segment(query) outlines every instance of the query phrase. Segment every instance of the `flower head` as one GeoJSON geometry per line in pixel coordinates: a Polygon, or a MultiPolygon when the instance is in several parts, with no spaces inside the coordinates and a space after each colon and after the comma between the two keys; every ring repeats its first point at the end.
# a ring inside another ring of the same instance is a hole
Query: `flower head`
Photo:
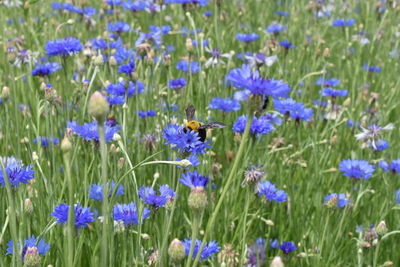
{"type": "Polygon", "coordinates": [[[238,111],[240,108],[240,102],[234,99],[228,98],[218,98],[218,97],[212,99],[210,104],[209,105],[210,109],[218,109],[223,111],[224,112],[238,111]]]}
{"type": "Polygon", "coordinates": [[[83,47],[79,40],[73,37],[67,37],[63,39],[59,39],[52,41],[47,41],[45,48],[46,50],[46,55],[51,57],[54,56],[68,56],[77,53],[82,50],[83,47]]]}
{"type": "Polygon", "coordinates": [[[345,159],[347,160],[342,160],[339,165],[339,169],[342,173],[343,175],[353,179],[362,179],[366,180],[372,177],[375,167],[374,165],[370,165],[367,161],[363,160],[353,160],[345,159]]]}
{"type": "Polygon", "coordinates": [[[348,92],[349,91],[344,89],[340,90],[331,88],[327,87],[328,88],[323,88],[321,91],[321,96],[326,97],[330,97],[334,99],[338,97],[343,97],[347,96],[348,92]]]}
{"type": "MultiPolygon", "coordinates": [[[[113,209],[113,214],[114,220],[123,222],[125,226],[132,225],[136,225],[139,223],[137,210],[135,201],[128,204],[116,204],[113,209]]],[[[147,208],[145,206],[142,212],[142,221],[150,216],[150,210],[147,208]]]]}
{"type": "MultiPolygon", "coordinates": [[[[99,141],[98,126],[98,125],[97,121],[94,121],[80,125],[75,121],[71,121],[67,123],[67,128],[71,129],[73,133],[77,134],[79,137],[83,138],[88,141],[99,141]]],[[[104,123],[105,129],[105,136],[106,142],[110,142],[115,134],[120,130],[120,126],[119,125],[115,125],[111,126],[106,122],[104,123]]]]}
{"type": "Polygon", "coordinates": [[[248,261],[246,267],[252,267],[263,266],[265,262],[265,254],[266,244],[265,239],[261,238],[258,238],[256,242],[248,247],[247,253],[247,257],[248,261]]]}
{"type": "MultiPolygon", "coordinates": [[[[20,244],[18,242],[18,251],[22,251],[21,254],[22,261],[27,265],[29,265],[28,261],[32,262],[32,258],[29,259],[30,255],[31,257],[32,252],[36,254],[36,263],[39,264],[40,260],[40,259],[39,255],[44,256],[46,255],[50,248],[50,245],[47,243],[42,239],[36,238],[33,234],[32,236],[25,240],[22,249],[20,244]]],[[[13,247],[13,240],[10,240],[7,244],[6,255],[14,254],[13,247]]]]}
{"type": "Polygon", "coordinates": [[[337,27],[349,27],[354,25],[355,23],[355,19],[351,18],[350,19],[346,19],[340,18],[341,19],[337,19],[332,22],[332,26],[337,27]]]}
{"type": "Polygon", "coordinates": [[[206,187],[208,183],[209,179],[208,175],[204,176],[200,175],[197,170],[195,170],[192,172],[183,173],[181,179],[179,179],[179,182],[186,186],[191,187],[189,188],[200,187],[206,187]]]}
{"type": "Polygon", "coordinates": [[[346,206],[349,202],[345,194],[339,194],[333,193],[327,195],[324,200],[324,204],[332,208],[342,208],[346,206]]]}
{"type": "Polygon", "coordinates": [[[290,241],[286,242],[285,240],[279,247],[284,253],[284,254],[288,254],[293,251],[296,250],[297,250],[297,248],[294,243],[295,242],[290,241]]]}
{"type": "MultiPolygon", "coordinates": [[[[215,241],[211,241],[205,244],[201,252],[200,251],[199,251],[202,243],[199,239],[196,239],[194,244],[193,253],[192,257],[195,258],[199,252],[200,252],[200,256],[201,260],[205,260],[209,258],[212,258],[214,254],[219,252],[220,248],[217,242],[215,241]]],[[[186,256],[188,256],[189,255],[191,246],[192,246],[191,241],[190,239],[185,239],[183,242],[184,248],[185,246],[186,256]]]]}
{"type": "Polygon", "coordinates": [[[172,89],[179,89],[183,88],[186,84],[186,82],[185,78],[179,78],[175,79],[171,79],[169,82],[169,88],[172,89]]]}
{"type": "Polygon", "coordinates": [[[38,64],[32,71],[32,75],[35,76],[39,76],[44,77],[42,76],[47,76],[61,69],[62,67],[59,63],[55,62],[47,62],[43,64],[38,64]]]}
{"type": "Polygon", "coordinates": [[[392,161],[391,162],[389,166],[390,171],[394,174],[399,173],[400,173],[400,158],[397,159],[392,161]]]}
{"type": "Polygon", "coordinates": [[[242,42],[247,43],[253,42],[259,39],[259,35],[255,33],[239,33],[236,35],[236,39],[242,42]]]}
{"type": "MultiPolygon", "coordinates": [[[[79,204],[75,204],[74,206],[75,220],[74,224],[78,229],[83,226],[84,227],[88,226],[89,223],[95,221],[94,214],[94,213],[90,211],[90,207],[83,207],[79,204]]],[[[57,223],[62,224],[62,223],[66,223],[68,221],[68,217],[69,205],[65,204],[59,204],[59,205],[55,207],[53,212],[50,214],[57,219],[57,223]]]]}
{"type": "Polygon", "coordinates": [[[268,181],[264,181],[266,182],[259,182],[258,185],[258,195],[263,197],[265,201],[274,201],[278,203],[281,202],[285,202],[287,198],[287,195],[285,191],[277,189],[275,185],[268,181]]]}
{"type": "Polygon", "coordinates": [[[158,195],[152,187],[145,187],[143,186],[140,188],[138,193],[140,198],[144,203],[152,206],[156,208],[163,207],[167,204],[166,203],[174,198],[175,194],[174,190],[172,189],[167,185],[161,185],[159,189],[160,195],[158,195]]]}
{"type": "Polygon", "coordinates": [[[269,25],[266,29],[266,32],[271,34],[278,35],[282,32],[284,32],[288,29],[287,28],[285,25],[281,24],[275,24],[277,23],[269,25]]]}
{"type": "MultiPolygon", "coordinates": [[[[268,134],[275,130],[274,126],[272,125],[272,121],[266,116],[261,116],[260,118],[254,117],[250,128],[250,133],[257,135],[262,134],[268,134]]],[[[244,132],[247,120],[247,116],[243,115],[238,118],[238,119],[234,124],[232,128],[234,132],[240,133],[244,132]]]]}
{"type": "Polygon", "coordinates": [[[2,165],[0,165],[0,182],[3,187],[5,186],[5,180],[4,173],[6,174],[11,186],[16,187],[18,187],[20,183],[28,184],[28,180],[35,178],[34,177],[34,171],[32,167],[33,166],[27,165],[29,166],[23,166],[22,161],[18,160],[14,157],[0,157],[0,161],[2,162],[2,165]],[[3,168],[2,166],[4,166],[4,170],[3,168]]]}
{"type": "MultiPolygon", "coordinates": [[[[103,199],[103,191],[104,185],[92,184],[89,189],[90,198],[94,200],[102,201],[103,199]]],[[[107,187],[109,187],[109,197],[111,197],[116,185],[115,181],[112,181],[111,185],[111,187],[109,183],[107,183],[107,187]]],[[[123,185],[119,185],[117,188],[115,195],[116,196],[120,196],[124,194],[124,189],[123,185]]]]}

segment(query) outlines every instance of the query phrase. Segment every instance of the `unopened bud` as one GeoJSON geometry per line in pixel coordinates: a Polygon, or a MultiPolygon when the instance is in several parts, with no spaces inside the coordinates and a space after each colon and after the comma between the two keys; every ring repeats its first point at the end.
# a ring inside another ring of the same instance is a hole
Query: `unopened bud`
{"type": "Polygon", "coordinates": [[[188,203],[189,207],[195,211],[201,211],[205,209],[207,207],[208,203],[207,193],[205,192],[205,188],[201,186],[196,186],[198,187],[193,187],[190,194],[188,198],[188,203]]]}
{"type": "Polygon", "coordinates": [[[24,201],[24,209],[25,213],[30,214],[33,212],[33,206],[32,201],[28,198],[27,197],[24,201]]]}
{"type": "Polygon", "coordinates": [[[103,56],[102,55],[98,55],[94,57],[94,61],[93,61],[96,66],[99,66],[103,64],[104,62],[103,56]]]}
{"type": "Polygon", "coordinates": [[[41,258],[38,251],[37,247],[28,247],[26,250],[24,257],[24,266],[38,266],[40,263],[41,258]]]}
{"type": "Polygon", "coordinates": [[[388,231],[385,221],[381,221],[376,227],[376,231],[378,235],[382,236],[386,234],[388,231]]]}
{"type": "Polygon", "coordinates": [[[32,154],[32,159],[33,161],[37,161],[39,158],[36,151],[33,151],[32,154]]]}
{"type": "Polygon", "coordinates": [[[270,265],[270,267],[284,267],[284,264],[280,256],[275,256],[272,261],[270,265]]]}
{"type": "Polygon", "coordinates": [[[1,98],[6,99],[9,97],[10,93],[10,88],[5,86],[5,87],[2,88],[1,98]]]}
{"type": "Polygon", "coordinates": [[[122,156],[120,159],[119,157],[117,164],[118,168],[121,168],[119,169],[123,168],[125,161],[125,160],[122,156]]]}
{"type": "Polygon", "coordinates": [[[99,92],[94,92],[96,93],[93,93],[89,100],[88,107],[88,111],[89,115],[95,118],[99,123],[103,123],[106,118],[106,117],[109,112],[109,104],[105,97],[99,92]]]}
{"type": "Polygon", "coordinates": [[[329,49],[328,47],[324,49],[323,56],[326,57],[330,57],[330,47],[329,49]]]}
{"type": "Polygon", "coordinates": [[[110,56],[109,60],[109,64],[113,66],[114,66],[118,64],[117,61],[114,56],[110,56]]]}
{"type": "Polygon", "coordinates": [[[66,137],[64,137],[61,143],[61,149],[63,153],[68,153],[72,148],[72,144],[68,138],[66,137]]]}
{"type": "Polygon", "coordinates": [[[67,22],[67,24],[72,25],[76,22],[72,19],[69,19],[67,22]]]}
{"type": "Polygon", "coordinates": [[[193,50],[193,43],[191,39],[189,38],[187,38],[186,41],[185,45],[187,50],[190,52],[193,50]]]}
{"type": "Polygon", "coordinates": [[[174,239],[171,243],[168,249],[168,254],[173,261],[175,262],[179,262],[183,260],[186,254],[185,249],[182,243],[179,239],[174,239]]]}

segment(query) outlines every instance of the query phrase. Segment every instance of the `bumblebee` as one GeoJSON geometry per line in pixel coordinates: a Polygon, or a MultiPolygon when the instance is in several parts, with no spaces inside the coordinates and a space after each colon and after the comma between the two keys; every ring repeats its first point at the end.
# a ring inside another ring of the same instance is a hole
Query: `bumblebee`
{"type": "Polygon", "coordinates": [[[195,111],[195,109],[193,105],[188,106],[185,111],[186,113],[187,121],[186,125],[183,130],[185,133],[189,130],[190,131],[191,130],[197,132],[200,138],[200,142],[204,142],[206,138],[206,133],[207,129],[222,128],[226,126],[224,123],[218,122],[211,122],[206,124],[202,124],[194,119],[195,111]]]}

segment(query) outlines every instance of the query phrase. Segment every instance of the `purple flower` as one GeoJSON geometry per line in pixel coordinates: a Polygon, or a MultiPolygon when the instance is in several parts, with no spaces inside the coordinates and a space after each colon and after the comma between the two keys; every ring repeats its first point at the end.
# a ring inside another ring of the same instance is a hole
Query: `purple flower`
{"type": "Polygon", "coordinates": [[[287,196],[286,192],[282,190],[278,190],[275,185],[268,181],[264,181],[266,182],[259,182],[258,185],[258,195],[263,197],[265,201],[274,201],[278,203],[282,202],[286,202],[287,196]]]}
{"type": "Polygon", "coordinates": [[[4,172],[6,174],[11,186],[16,187],[18,187],[20,183],[24,183],[27,184],[29,180],[34,178],[34,171],[32,167],[33,166],[27,165],[29,166],[23,166],[22,161],[18,160],[14,157],[0,157],[0,161],[2,162],[2,165],[0,165],[0,182],[3,187],[5,186],[4,172]],[[4,170],[3,168],[2,166],[4,166],[4,170]]]}
{"type": "Polygon", "coordinates": [[[46,50],[46,55],[50,57],[55,56],[68,56],[77,53],[82,50],[83,47],[79,40],[73,37],[67,37],[63,39],[59,39],[52,41],[47,41],[45,48],[46,50]]]}
{"type": "MultiPolygon", "coordinates": [[[[95,213],[91,212],[89,207],[83,207],[79,204],[75,204],[74,206],[75,220],[74,224],[78,229],[83,226],[84,227],[88,226],[89,223],[95,221],[94,214],[95,213]]],[[[65,204],[59,204],[59,205],[55,207],[53,212],[50,214],[57,219],[57,223],[61,224],[63,223],[67,223],[68,219],[68,215],[69,205],[65,204]]]]}
{"type": "MultiPolygon", "coordinates": [[[[132,225],[137,225],[139,222],[136,204],[135,202],[132,202],[128,204],[116,204],[113,209],[113,214],[114,220],[123,222],[125,226],[132,225]]],[[[148,208],[144,207],[141,217],[142,217],[142,222],[147,218],[150,216],[150,211],[148,208]]]]}
{"type": "Polygon", "coordinates": [[[263,266],[265,263],[265,250],[266,248],[265,239],[261,238],[258,238],[256,242],[248,247],[247,254],[248,263],[247,263],[246,267],[252,267],[263,266]]]}

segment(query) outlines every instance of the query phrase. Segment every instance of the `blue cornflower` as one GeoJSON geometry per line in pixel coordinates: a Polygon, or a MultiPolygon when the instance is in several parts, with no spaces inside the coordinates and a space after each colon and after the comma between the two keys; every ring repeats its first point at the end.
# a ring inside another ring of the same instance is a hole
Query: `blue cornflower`
{"type": "Polygon", "coordinates": [[[206,148],[212,148],[209,146],[209,142],[201,142],[197,132],[193,131],[184,131],[182,127],[177,125],[169,125],[164,129],[164,133],[162,137],[167,140],[166,145],[172,145],[173,149],[177,149],[182,152],[184,151],[186,152],[204,154],[206,148]]]}
{"type": "Polygon", "coordinates": [[[400,189],[396,191],[395,194],[395,198],[398,204],[400,204],[400,189]]]}
{"type": "Polygon", "coordinates": [[[376,66],[369,66],[368,64],[364,64],[363,67],[364,70],[371,72],[379,73],[381,72],[381,68],[376,66]]]}
{"type": "Polygon", "coordinates": [[[287,97],[291,90],[288,84],[280,80],[268,79],[263,79],[260,75],[258,71],[252,71],[249,65],[242,64],[242,68],[237,68],[230,70],[226,78],[230,85],[231,85],[246,92],[247,91],[254,95],[260,95],[276,97],[287,97]]]}
{"type": "Polygon", "coordinates": [[[107,86],[106,91],[107,93],[112,95],[115,96],[119,96],[123,97],[127,96],[128,98],[138,94],[141,94],[144,90],[144,84],[139,81],[134,82],[130,81],[129,82],[126,88],[124,82],[120,82],[116,84],[111,83],[107,86]]]}
{"type": "Polygon", "coordinates": [[[329,87],[334,87],[339,85],[341,81],[335,78],[326,79],[322,76],[318,78],[315,84],[318,86],[329,87]]]}
{"type": "Polygon", "coordinates": [[[213,13],[211,12],[213,11],[206,11],[202,14],[206,17],[211,17],[213,13]]]}
{"type": "MultiPolygon", "coordinates": [[[[268,134],[274,130],[275,130],[269,118],[264,116],[259,117],[261,118],[254,117],[250,128],[250,133],[253,134],[268,134]]],[[[238,118],[238,119],[234,124],[232,128],[233,131],[238,133],[242,133],[244,132],[247,120],[247,115],[243,115],[238,118]]]]}
{"type": "MultiPolygon", "coordinates": [[[[207,40],[203,40],[202,44],[200,41],[199,45],[203,47],[208,47],[209,45],[209,41],[207,40]]],[[[193,47],[197,47],[198,43],[197,40],[192,40],[192,43],[193,47]]]]}
{"type": "MultiPolygon", "coordinates": [[[[209,241],[211,242],[206,242],[201,252],[200,256],[201,260],[205,260],[209,258],[212,258],[215,253],[219,252],[220,248],[217,242],[215,241],[209,241]]],[[[192,257],[195,258],[199,252],[202,242],[198,239],[196,239],[194,244],[193,253],[192,257]]],[[[192,245],[190,239],[185,239],[182,243],[185,248],[186,254],[187,257],[190,253],[190,249],[192,245]]]]}
{"type": "Polygon", "coordinates": [[[154,44],[156,48],[160,47],[162,43],[162,32],[160,31],[156,31],[158,32],[153,32],[145,33],[141,32],[138,38],[135,42],[135,45],[136,47],[144,43],[154,44]]]}
{"type": "Polygon", "coordinates": [[[63,39],[59,39],[52,41],[47,41],[45,47],[46,51],[46,55],[50,57],[55,56],[68,56],[77,53],[82,50],[83,47],[79,40],[73,37],[67,37],[63,39]]]}
{"type": "Polygon", "coordinates": [[[185,60],[181,60],[177,63],[176,68],[179,70],[188,73],[189,71],[194,74],[199,72],[200,71],[200,67],[198,62],[194,61],[191,61],[189,65],[189,62],[185,60]]]}
{"type": "Polygon", "coordinates": [[[209,104],[210,109],[219,109],[223,111],[223,112],[238,111],[240,108],[240,102],[234,99],[228,98],[214,98],[210,101],[212,102],[209,104]]]}
{"type": "Polygon", "coordinates": [[[334,99],[338,97],[343,97],[347,96],[348,92],[348,90],[342,89],[342,90],[330,88],[329,87],[327,88],[323,88],[320,92],[321,96],[326,97],[330,97],[334,99]]]}
{"type": "Polygon", "coordinates": [[[268,57],[266,54],[260,53],[253,53],[255,54],[250,53],[249,54],[245,54],[241,59],[246,60],[247,64],[249,64],[251,68],[262,67],[260,66],[265,65],[269,67],[273,65],[278,59],[279,58],[275,55],[271,56],[268,57]]]}
{"type": "Polygon", "coordinates": [[[123,3],[123,8],[127,10],[133,11],[134,12],[141,11],[145,10],[145,9],[147,6],[148,5],[147,2],[139,0],[140,1],[136,1],[136,0],[132,2],[133,1],[129,0],[123,3]]]}
{"type": "Polygon", "coordinates": [[[333,207],[342,208],[346,206],[349,202],[349,201],[346,197],[346,195],[341,193],[342,194],[331,193],[333,194],[329,194],[325,197],[324,202],[326,205],[333,208],[333,207]]]}
{"type": "Polygon", "coordinates": [[[367,161],[363,160],[353,160],[345,159],[347,160],[342,160],[339,165],[339,169],[342,173],[343,175],[353,179],[362,179],[366,180],[372,177],[374,170],[375,166],[374,165],[370,165],[367,161]]]}
{"type": "MultiPolygon", "coordinates": [[[[89,187],[90,198],[94,200],[102,201],[103,199],[103,185],[93,184],[89,187]]],[[[124,189],[123,185],[119,185],[117,188],[115,195],[116,196],[120,196],[124,194],[124,189]]],[[[116,185],[115,181],[112,181],[110,187],[108,182],[107,185],[109,188],[109,197],[111,197],[116,185]]]]}
{"type": "Polygon", "coordinates": [[[29,166],[23,166],[22,161],[18,160],[14,157],[0,157],[0,159],[2,163],[2,165],[0,165],[0,182],[3,187],[5,186],[4,173],[6,173],[11,186],[16,187],[18,187],[20,183],[24,183],[27,184],[29,180],[34,178],[34,171],[32,167],[33,166],[27,165],[29,166]],[[3,168],[2,166],[4,166],[4,170],[3,168]]]}
{"type": "MultiPolygon", "coordinates": [[[[75,220],[74,224],[78,229],[82,226],[84,227],[88,226],[88,224],[94,221],[95,221],[94,214],[95,213],[91,212],[89,207],[83,207],[79,204],[75,204],[74,206],[75,220]]],[[[57,219],[57,223],[61,224],[63,223],[67,223],[68,219],[68,215],[69,205],[65,204],[59,204],[59,205],[55,207],[53,212],[50,214],[57,219]]]]}
{"type": "Polygon", "coordinates": [[[200,187],[206,187],[209,181],[209,179],[208,175],[204,176],[201,176],[196,169],[192,172],[188,171],[187,173],[183,173],[181,179],[179,179],[179,182],[186,186],[191,187],[189,188],[200,187]]]}
{"type": "Polygon", "coordinates": [[[259,39],[259,35],[256,33],[239,33],[236,35],[236,39],[240,41],[245,43],[249,43],[255,41],[259,39]]]}
{"type": "Polygon", "coordinates": [[[370,147],[375,150],[377,151],[381,151],[386,149],[389,148],[389,142],[383,139],[380,139],[375,142],[375,146],[374,147],[371,143],[370,147]]]}
{"type": "Polygon", "coordinates": [[[118,72],[120,73],[124,73],[130,77],[130,75],[134,72],[135,68],[135,63],[133,59],[132,59],[126,64],[120,65],[118,68],[118,72]]]}
{"type": "Polygon", "coordinates": [[[289,17],[289,12],[285,11],[274,11],[274,14],[282,17],[289,17]]]}
{"type": "Polygon", "coordinates": [[[279,247],[283,252],[284,254],[288,254],[293,251],[296,250],[297,250],[297,248],[294,243],[295,242],[290,241],[286,242],[285,240],[279,247]]]}
{"type": "Polygon", "coordinates": [[[288,29],[287,28],[285,25],[281,24],[273,24],[269,25],[266,29],[266,32],[271,34],[278,35],[282,32],[284,32],[288,29]]]}
{"type": "Polygon", "coordinates": [[[304,103],[299,102],[299,103],[295,102],[292,98],[288,98],[286,99],[275,99],[274,104],[274,108],[280,113],[284,115],[288,116],[298,122],[299,121],[301,120],[306,121],[310,121],[313,115],[313,110],[310,108],[305,108],[303,104],[304,103]]]}
{"type": "Polygon", "coordinates": [[[258,185],[258,195],[263,197],[265,201],[274,201],[278,203],[281,202],[285,202],[287,198],[287,196],[286,192],[282,190],[278,190],[275,185],[268,181],[264,181],[266,182],[259,182],[258,185]]]}
{"type": "Polygon", "coordinates": [[[393,174],[400,173],[400,158],[397,159],[390,162],[392,163],[389,164],[389,168],[390,170],[393,174]]]}
{"type": "Polygon", "coordinates": [[[128,32],[130,31],[130,27],[126,22],[120,21],[118,21],[114,23],[108,23],[108,30],[111,32],[118,32],[116,33],[128,32]]]}
{"type": "Polygon", "coordinates": [[[328,104],[326,101],[317,99],[313,101],[313,104],[318,107],[322,108],[326,108],[328,104]]]}
{"type": "MultiPolygon", "coordinates": [[[[73,133],[77,134],[79,137],[83,138],[88,141],[99,141],[98,129],[98,125],[97,121],[93,121],[89,123],[84,123],[83,125],[79,125],[76,121],[71,121],[67,123],[67,128],[71,129],[73,133]]],[[[120,126],[119,125],[115,125],[111,126],[106,122],[104,123],[105,129],[105,136],[106,142],[108,142],[112,141],[113,136],[120,130],[120,126]]]]}
{"type": "Polygon", "coordinates": [[[143,118],[150,117],[154,117],[156,115],[156,111],[154,110],[150,110],[146,111],[138,111],[138,113],[139,117],[143,118]]]}
{"type": "MultiPolygon", "coordinates": [[[[35,248],[35,249],[39,255],[45,256],[48,251],[49,251],[50,247],[51,246],[42,239],[36,238],[33,234],[32,236],[25,240],[22,249],[19,241],[17,246],[18,248],[18,252],[21,251],[21,256],[23,263],[25,259],[25,256],[30,252],[26,250],[30,249],[35,248]]],[[[5,255],[9,255],[14,254],[13,247],[13,240],[11,240],[7,242],[7,246],[6,253],[5,255]]]]}
{"type": "Polygon", "coordinates": [[[146,187],[142,186],[139,190],[138,193],[140,198],[144,203],[152,206],[155,208],[164,207],[167,203],[169,201],[173,199],[175,195],[175,193],[173,189],[172,189],[167,185],[163,185],[159,187],[160,195],[157,195],[156,191],[151,187],[146,187]]]}
{"type": "Polygon", "coordinates": [[[179,78],[175,79],[171,79],[169,82],[169,88],[172,89],[179,89],[183,88],[186,84],[186,80],[183,78],[179,78]]]}
{"type": "Polygon", "coordinates": [[[382,160],[378,162],[378,166],[384,171],[382,172],[387,172],[389,169],[389,165],[386,161],[382,160]]]}
{"type": "Polygon", "coordinates": [[[286,49],[293,49],[297,47],[292,44],[287,40],[282,40],[284,41],[279,41],[279,45],[280,45],[286,49]]]}
{"type": "Polygon", "coordinates": [[[277,238],[273,239],[270,239],[269,242],[269,246],[272,250],[273,249],[279,248],[279,242],[277,238]]]}
{"type": "Polygon", "coordinates": [[[32,75],[35,76],[40,76],[42,77],[47,76],[57,71],[63,67],[58,63],[56,62],[47,62],[43,64],[38,64],[32,71],[32,75]]]}
{"type": "Polygon", "coordinates": [[[160,27],[158,26],[150,25],[149,27],[150,31],[156,33],[156,32],[160,32],[160,30],[162,34],[165,35],[169,34],[172,29],[170,25],[164,25],[160,27]]]}
{"type": "Polygon", "coordinates": [[[256,242],[249,246],[247,250],[247,259],[248,261],[246,267],[252,267],[263,266],[265,262],[265,256],[266,240],[262,238],[257,238],[256,242]]]}
{"type": "Polygon", "coordinates": [[[346,20],[347,19],[339,18],[341,19],[337,19],[332,22],[332,26],[339,27],[349,27],[354,25],[355,23],[355,19],[351,18],[346,20]]]}
{"type": "Polygon", "coordinates": [[[41,137],[41,135],[38,139],[36,138],[33,139],[33,143],[37,143],[40,142],[41,146],[45,148],[49,146],[49,144],[58,145],[60,140],[59,138],[47,137],[41,137]]]}
{"type": "Polygon", "coordinates": [[[106,40],[99,38],[93,38],[91,41],[92,47],[93,49],[98,50],[106,50],[110,47],[109,46],[106,40]]]}
{"type": "MultiPolygon", "coordinates": [[[[114,220],[123,222],[125,226],[132,225],[136,225],[139,223],[136,204],[135,202],[130,202],[132,203],[124,204],[116,204],[113,209],[113,216],[114,220]]],[[[141,217],[142,217],[142,222],[147,218],[150,216],[150,211],[148,208],[144,207],[141,217]]]]}
{"type": "Polygon", "coordinates": [[[114,6],[118,6],[122,4],[122,0],[106,0],[106,3],[109,5],[114,6]]]}

